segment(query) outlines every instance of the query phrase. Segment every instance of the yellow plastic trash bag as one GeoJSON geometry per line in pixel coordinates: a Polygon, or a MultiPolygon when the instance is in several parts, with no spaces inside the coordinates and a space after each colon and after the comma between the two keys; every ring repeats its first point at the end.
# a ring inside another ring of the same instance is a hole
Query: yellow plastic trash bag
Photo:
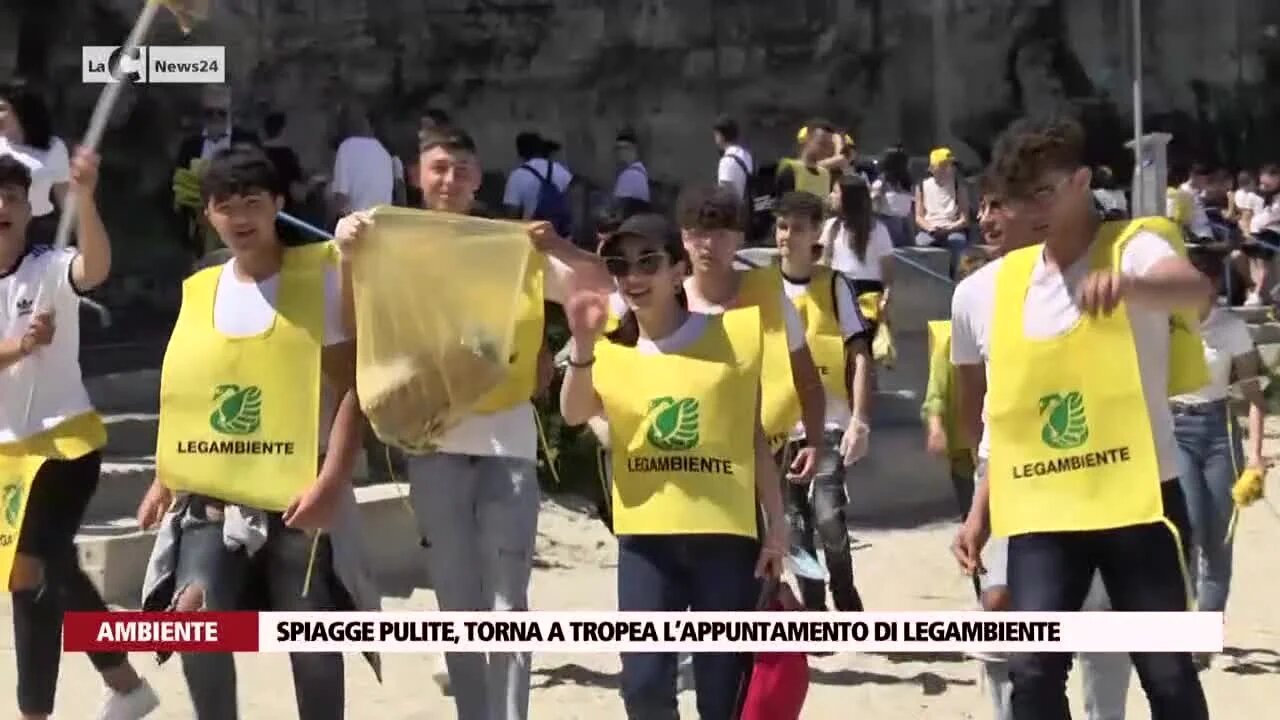
{"type": "Polygon", "coordinates": [[[474,404],[506,378],[514,346],[517,304],[528,264],[534,260],[525,224],[403,208],[379,207],[373,211],[371,227],[352,256],[352,279],[357,335],[357,387],[362,409],[382,442],[412,452],[429,452],[440,436],[468,413],[474,404]]]}

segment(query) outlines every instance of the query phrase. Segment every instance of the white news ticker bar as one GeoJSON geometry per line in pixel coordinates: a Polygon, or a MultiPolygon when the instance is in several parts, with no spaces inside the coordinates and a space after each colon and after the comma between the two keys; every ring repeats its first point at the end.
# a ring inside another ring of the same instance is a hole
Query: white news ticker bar
{"type": "Polygon", "coordinates": [[[1223,645],[1223,615],[1215,612],[1078,612],[1056,613],[922,612],[843,613],[781,612],[697,613],[537,612],[504,612],[260,613],[259,618],[259,652],[457,652],[522,651],[547,653],[690,652],[1043,652],[1221,652],[1223,645]],[[1040,627],[1039,638],[1022,642],[946,639],[948,629],[980,628],[979,639],[989,627],[1040,627]],[[804,626],[830,633],[835,627],[848,638],[818,642],[795,640],[796,633],[804,626]],[[740,640],[723,631],[739,632],[746,626],[757,629],[763,639],[740,640]],[[602,627],[626,625],[632,635],[601,636],[602,627]],[[1058,641],[1044,640],[1047,627],[1056,627],[1058,641]],[[722,623],[718,637],[704,623],[722,623]],[[395,632],[417,632],[406,639],[395,639],[395,632]],[[316,632],[330,632],[327,640],[317,638],[316,632]],[[448,631],[457,641],[442,639],[448,631]],[[331,639],[336,628],[342,639],[331,639]],[[552,635],[556,626],[564,635],[552,635]]]}

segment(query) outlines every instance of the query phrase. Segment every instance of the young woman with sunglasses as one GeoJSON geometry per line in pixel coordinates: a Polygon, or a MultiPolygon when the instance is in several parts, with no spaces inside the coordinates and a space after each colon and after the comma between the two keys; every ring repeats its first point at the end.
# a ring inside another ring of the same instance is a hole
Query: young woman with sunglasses
{"type": "MultiPolygon", "coordinates": [[[[617,601],[621,611],[744,611],[756,608],[762,578],[778,578],[787,541],[779,481],[759,418],[762,330],[756,308],[715,315],[690,312],[682,296],[686,265],[680,237],[662,216],[643,214],[630,218],[601,244],[600,253],[627,307],[615,330],[604,335],[609,310],[604,296],[584,291],[571,297],[566,310],[572,335],[568,370],[561,390],[561,412],[568,423],[578,426],[599,415],[608,421],[612,452],[612,512],[619,545],[617,601]],[[766,530],[762,544],[756,508],[763,506],[766,530]]],[[[628,718],[676,717],[676,653],[635,653],[622,656],[621,692],[628,718]]],[[[693,662],[699,716],[705,720],[729,720],[750,658],[739,654],[698,654],[693,662]]]]}

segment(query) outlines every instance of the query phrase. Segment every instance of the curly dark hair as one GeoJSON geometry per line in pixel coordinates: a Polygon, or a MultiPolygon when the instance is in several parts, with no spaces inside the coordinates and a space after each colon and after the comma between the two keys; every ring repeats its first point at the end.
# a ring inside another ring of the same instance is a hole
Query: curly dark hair
{"type": "Polygon", "coordinates": [[[1025,196],[1033,190],[1033,185],[1045,172],[1060,171],[1075,171],[1083,165],[1085,135],[1082,126],[1075,120],[1064,117],[1042,119],[1024,118],[1014,122],[997,140],[989,170],[994,186],[992,190],[1009,197],[1025,196]]]}
{"type": "Polygon", "coordinates": [[[743,231],[744,226],[744,216],[742,206],[736,193],[729,187],[704,185],[690,187],[680,194],[677,205],[677,217],[680,228],[684,230],[712,231],[721,230],[743,231]]]}

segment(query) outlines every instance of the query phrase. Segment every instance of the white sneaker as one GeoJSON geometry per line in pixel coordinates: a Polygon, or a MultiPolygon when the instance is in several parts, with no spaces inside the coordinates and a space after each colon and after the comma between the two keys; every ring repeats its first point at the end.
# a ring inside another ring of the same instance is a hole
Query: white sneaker
{"type": "Polygon", "coordinates": [[[1250,292],[1246,297],[1244,304],[1245,307],[1258,307],[1263,305],[1261,296],[1256,292],[1250,292]]]}
{"type": "Polygon", "coordinates": [[[156,709],[159,704],[158,697],[148,682],[144,678],[139,686],[127,693],[118,693],[109,689],[106,692],[103,703],[97,716],[97,720],[140,720],[156,709]]]}

